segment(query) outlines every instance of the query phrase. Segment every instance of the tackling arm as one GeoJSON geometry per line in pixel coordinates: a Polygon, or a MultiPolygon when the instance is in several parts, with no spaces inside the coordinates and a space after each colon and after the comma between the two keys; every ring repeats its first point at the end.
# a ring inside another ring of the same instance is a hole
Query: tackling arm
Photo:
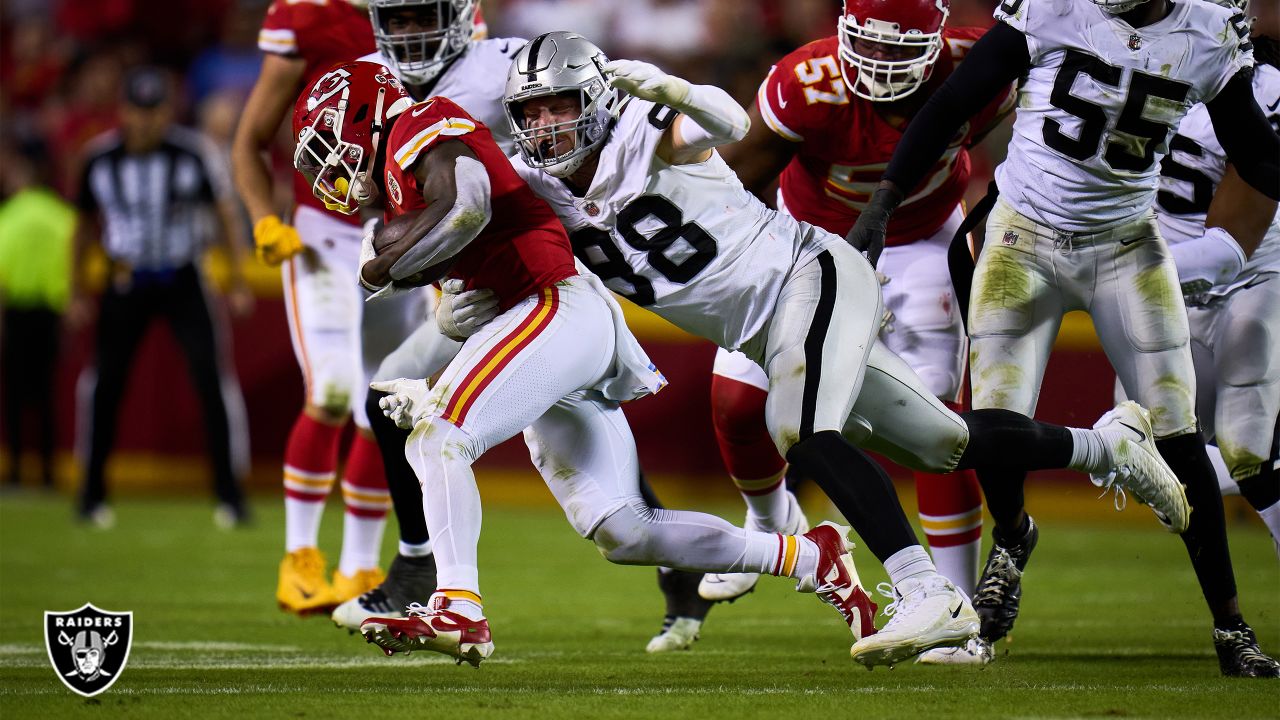
{"type": "Polygon", "coordinates": [[[1206,104],[1216,136],[1241,178],[1271,200],[1280,200],[1280,138],[1264,116],[1252,92],[1252,68],[1239,71],[1214,98],[1206,104]]]}
{"type": "Polygon", "coordinates": [[[784,138],[775,132],[764,122],[757,104],[753,104],[748,112],[750,128],[743,140],[720,148],[721,155],[749,191],[765,200],[761,194],[768,190],[798,151],[798,144],[784,138]]]}
{"type": "Polygon", "coordinates": [[[376,256],[361,266],[362,280],[368,285],[381,286],[394,281],[406,279],[431,266],[452,258],[480,234],[491,218],[491,188],[487,170],[474,153],[463,142],[451,140],[434,147],[417,161],[414,171],[427,206],[397,240],[382,248],[376,256]]]}

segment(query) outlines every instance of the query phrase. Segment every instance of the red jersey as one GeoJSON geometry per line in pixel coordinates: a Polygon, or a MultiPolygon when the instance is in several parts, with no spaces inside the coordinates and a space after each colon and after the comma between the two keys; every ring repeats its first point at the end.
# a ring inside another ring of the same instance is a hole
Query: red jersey
{"type": "MultiPolygon", "coordinates": [[[[838,39],[834,36],[809,43],[784,57],[773,67],[758,91],[757,104],[766,124],[779,135],[800,145],[780,177],[781,199],[790,215],[839,235],[847,234],[870,198],[907,126],[890,125],[877,113],[874,102],[852,95],[843,82],[837,57],[838,39]]],[[[888,224],[886,245],[903,245],[929,236],[944,224],[964,195],[970,174],[968,147],[975,143],[975,134],[988,128],[998,117],[1012,109],[1015,99],[1011,86],[963,126],[925,180],[907,196],[888,224]]],[[[976,28],[944,28],[944,46],[926,84],[917,92],[927,95],[950,75],[955,66],[984,30],[976,28]]]]}
{"type": "Polygon", "coordinates": [[[492,197],[491,202],[492,218],[476,239],[460,252],[448,275],[465,281],[466,289],[487,288],[498,294],[500,310],[505,311],[524,298],[576,274],[570,242],[559,220],[545,201],[539,199],[516,173],[486,127],[449,99],[437,96],[415,105],[398,115],[385,142],[385,176],[386,220],[427,207],[413,170],[417,160],[430,150],[433,143],[456,139],[468,145],[488,171],[492,197]]]}
{"type": "MultiPolygon", "coordinates": [[[[346,0],[273,0],[267,12],[258,36],[258,46],[263,52],[305,60],[304,87],[308,87],[324,72],[337,63],[352,61],[375,51],[375,42],[368,12],[357,8],[346,0]]],[[[325,210],[322,202],[313,195],[311,187],[300,173],[290,173],[293,177],[295,202],[313,207],[347,223],[359,224],[359,218],[325,210]]]]}

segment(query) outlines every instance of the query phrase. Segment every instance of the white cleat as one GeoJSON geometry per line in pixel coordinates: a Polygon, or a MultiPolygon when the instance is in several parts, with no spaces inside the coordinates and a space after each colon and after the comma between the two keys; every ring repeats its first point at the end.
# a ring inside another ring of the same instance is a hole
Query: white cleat
{"type": "MultiPolygon", "coordinates": [[[[706,600],[714,602],[731,602],[753,591],[761,576],[756,573],[706,573],[700,583],[698,589],[699,596],[706,600]]],[[[744,524],[745,529],[763,532],[774,532],[787,535],[800,535],[810,526],[793,493],[786,491],[788,505],[787,520],[779,527],[766,527],[749,513],[744,524]]]]}
{"type": "Polygon", "coordinates": [[[934,648],[963,646],[979,633],[980,621],[969,600],[944,577],[936,574],[925,577],[908,578],[892,588],[885,582],[876,588],[884,595],[895,599],[883,612],[892,619],[876,633],[863,637],[851,647],[851,658],[870,669],[876,665],[895,665],[934,648]]]}
{"type": "Polygon", "coordinates": [[[374,617],[393,619],[402,619],[406,617],[402,607],[393,604],[380,586],[363,594],[346,601],[337,606],[330,616],[336,626],[346,629],[352,633],[359,631],[364,620],[374,617]]]}
{"type": "Polygon", "coordinates": [[[994,651],[991,644],[980,637],[971,638],[963,647],[939,647],[922,653],[916,660],[917,664],[932,665],[969,665],[984,666],[994,660],[994,651]]]}
{"type": "Polygon", "coordinates": [[[1105,475],[1091,475],[1091,480],[1096,486],[1115,491],[1115,505],[1118,511],[1125,507],[1125,490],[1139,501],[1150,506],[1161,523],[1172,532],[1181,533],[1187,530],[1191,510],[1184,487],[1156,450],[1149,412],[1135,402],[1124,401],[1100,418],[1094,426],[1106,443],[1113,470],[1105,475]]]}
{"type": "Polygon", "coordinates": [[[651,639],[646,646],[646,653],[661,653],[673,651],[690,649],[693,643],[699,639],[699,632],[703,621],[692,618],[678,617],[668,625],[664,627],[662,631],[651,639]]]}

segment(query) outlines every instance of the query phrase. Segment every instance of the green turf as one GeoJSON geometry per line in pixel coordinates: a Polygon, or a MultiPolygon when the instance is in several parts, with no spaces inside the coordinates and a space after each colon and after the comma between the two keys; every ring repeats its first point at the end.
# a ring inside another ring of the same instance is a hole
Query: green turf
{"type": "MultiPolygon", "coordinates": [[[[72,526],[64,499],[11,495],[0,498],[0,718],[163,717],[419,718],[426,717],[870,718],[889,717],[1274,717],[1280,714],[1280,683],[1219,678],[1205,614],[1180,543],[1156,529],[1047,520],[1028,580],[1024,610],[1012,644],[1001,644],[999,661],[983,670],[907,666],[868,672],[848,660],[850,639],[832,609],[790,590],[788,582],[766,579],[756,593],[735,605],[716,608],[693,652],[647,657],[642,648],[660,621],[661,606],[651,569],[610,566],[572,532],[554,508],[489,508],[480,555],[486,608],[495,634],[496,655],[477,670],[437,657],[384,658],[378,650],[316,618],[301,620],[276,611],[272,596],[280,551],[281,515],[276,502],[260,503],[257,527],[234,533],[215,532],[204,504],[151,501],[120,504],[118,528],[105,533],[72,526]],[[42,611],[75,609],[88,600],[105,609],[134,611],[134,645],[127,669],[113,688],[92,701],[73,695],[55,678],[43,650],[42,611]]],[[[1232,547],[1248,616],[1271,652],[1280,651],[1280,573],[1269,539],[1256,527],[1232,528],[1232,547]]],[[[330,507],[322,543],[336,558],[340,514],[330,507]]],[[[882,569],[860,549],[858,561],[868,586],[884,579],[882,569]]]]}

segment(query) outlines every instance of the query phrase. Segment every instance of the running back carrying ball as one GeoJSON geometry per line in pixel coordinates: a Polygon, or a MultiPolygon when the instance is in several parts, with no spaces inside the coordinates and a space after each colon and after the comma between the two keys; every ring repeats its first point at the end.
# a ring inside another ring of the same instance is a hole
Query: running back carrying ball
{"type": "MultiPolygon", "coordinates": [[[[421,214],[423,210],[413,210],[394,218],[390,221],[380,224],[373,237],[373,247],[374,255],[380,254],[384,249],[400,242],[421,214]]],[[[429,285],[442,279],[454,263],[455,258],[448,259],[431,265],[416,273],[401,280],[394,281],[392,285],[404,287],[429,285]]]]}

